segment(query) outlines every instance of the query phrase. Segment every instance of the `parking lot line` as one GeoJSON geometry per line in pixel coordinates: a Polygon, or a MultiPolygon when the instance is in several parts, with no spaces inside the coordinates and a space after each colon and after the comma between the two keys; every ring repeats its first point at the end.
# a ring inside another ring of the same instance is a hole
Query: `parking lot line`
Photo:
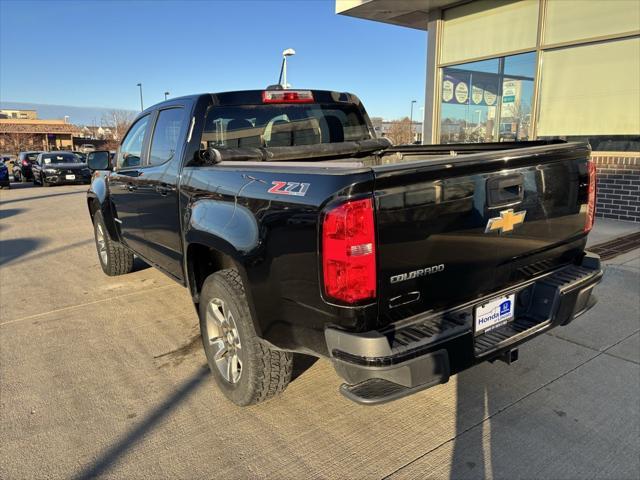
{"type": "Polygon", "coordinates": [[[4,322],[0,323],[0,327],[3,326],[20,322],[52,314],[96,304],[107,302],[111,302],[118,299],[138,295],[147,295],[151,291],[169,288],[175,288],[175,285],[165,285],[161,286],[155,287],[144,290],[111,297],[93,301],[52,310],[4,322]]]}

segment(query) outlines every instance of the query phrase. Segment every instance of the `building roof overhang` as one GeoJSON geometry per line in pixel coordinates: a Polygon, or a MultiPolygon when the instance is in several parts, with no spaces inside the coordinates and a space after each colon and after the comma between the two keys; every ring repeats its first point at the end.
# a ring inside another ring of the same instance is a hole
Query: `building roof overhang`
{"type": "Polygon", "coordinates": [[[467,2],[471,0],[336,0],[335,13],[349,16],[423,30],[427,30],[427,25],[430,20],[438,18],[442,9],[467,2]]]}

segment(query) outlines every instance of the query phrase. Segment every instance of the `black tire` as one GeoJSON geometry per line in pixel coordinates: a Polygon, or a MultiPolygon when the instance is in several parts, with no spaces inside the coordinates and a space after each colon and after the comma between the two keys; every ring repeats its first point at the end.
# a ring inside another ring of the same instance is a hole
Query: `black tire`
{"type": "MultiPolygon", "coordinates": [[[[51,185],[51,183],[47,182],[45,176],[43,175],[41,175],[40,180],[40,184],[44,187],[50,187],[51,185]]],[[[35,175],[34,178],[35,180],[35,175]]]]}
{"type": "Polygon", "coordinates": [[[97,211],[94,215],[93,221],[94,225],[94,235],[99,261],[104,273],[110,276],[116,276],[126,274],[131,272],[133,268],[134,256],[130,251],[120,244],[113,241],[110,237],[101,212],[97,211]],[[104,242],[104,246],[105,259],[101,253],[101,249],[100,230],[102,233],[102,238],[104,242]]]}
{"type": "Polygon", "coordinates": [[[240,275],[236,270],[226,269],[210,275],[204,282],[200,297],[199,311],[202,340],[209,367],[220,389],[229,400],[239,406],[246,406],[262,402],[277,396],[285,390],[291,380],[293,357],[291,353],[275,350],[257,336],[254,326],[240,275]],[[234,382],[226,380],[214,358],[218,350],[209,339],[216,334],[209,331],[207,319],[207,310],[214,299],[222,301],[232,316],[237,334],[238,342],[233,349],[241,363],[239,378],[234,382]]]}

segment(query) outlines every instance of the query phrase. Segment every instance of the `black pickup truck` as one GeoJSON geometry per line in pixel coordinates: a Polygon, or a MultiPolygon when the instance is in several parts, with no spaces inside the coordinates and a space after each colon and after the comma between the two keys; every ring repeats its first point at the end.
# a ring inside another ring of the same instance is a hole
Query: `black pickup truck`
{"type": "Polygon", "coordinates": [[[87,199],[100,262],[106,275],[130,273],[136,255],[188,288],[199,315],[204,349],[213,375],[224,394],[239,406],[260,402],[283,391],[291,379],[293,352],[329,358],[344,381],[340,391],[350,399],[366,404],[383,403],[447,381],[449,377],[482,361],[516,360],[518,345],[554,327],[566,325],[596,303],[592,291],[603,275],[599,257],[583,250],[595,215],[595,170],[587,144],[554,142],[392,146],[384,139],[377,139],[361,101],[352,94],[327,91],[270,89],[189,96],[169,100],[141,112],[125,136],[114,159],[106,151],[89,153],[88,162],[94,173],[87,199]]]}

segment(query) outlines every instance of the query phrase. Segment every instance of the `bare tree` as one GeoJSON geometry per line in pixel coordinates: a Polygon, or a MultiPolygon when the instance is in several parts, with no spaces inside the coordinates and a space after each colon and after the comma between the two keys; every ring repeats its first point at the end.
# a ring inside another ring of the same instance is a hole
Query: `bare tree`
{"type": "Polygon", "coordinates": [[[101,122],[104,127],[108,127],[112,133],[112,138],[107,138],[103,148],[110,150],[116,150],[122,138],[126,133],[135,118],[135,112],[126,110],[112,110],[103,114],[101,122]]]}
{"type": "Polygon", "coordinates": [[[414,139],[413,130],[411,122],[408,117],[404,117],[403,119],[399,120],[392,121],[387,135],[390,140],[396,145],[409,144],[413,143],[414,139]]]}
{"type": "Polygon", "coordinates": [[[0,135],[2,142],[3,150],[9,153],[16,154],[16,156],[19,152],[36,148],[39,150],[42,146],[37,135],[31,133],[15,132],[9,132],[7,133],[1,133],[0,135]]]}

